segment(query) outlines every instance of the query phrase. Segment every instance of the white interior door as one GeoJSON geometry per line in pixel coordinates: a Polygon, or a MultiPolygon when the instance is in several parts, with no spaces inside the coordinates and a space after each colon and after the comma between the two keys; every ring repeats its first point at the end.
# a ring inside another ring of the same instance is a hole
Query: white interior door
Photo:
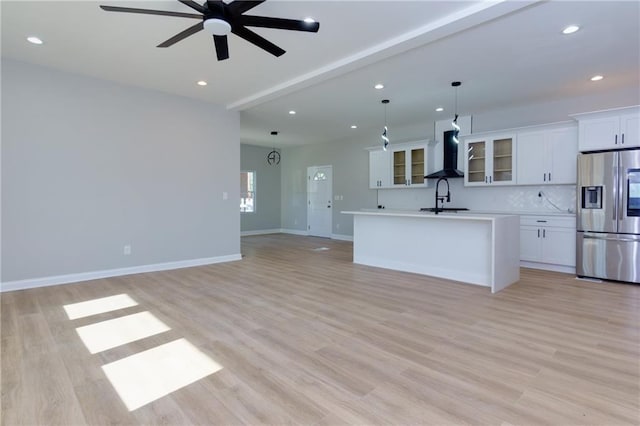
{"type": "Polygon", "coordinates": [[[308,215],[307,213],[308,235],[330,238],[332,229],[332,211],[333,207],[332,202],[332,166],[316,166],[308,167],[307,172],[308,181],[307,185],[308,215]]]}

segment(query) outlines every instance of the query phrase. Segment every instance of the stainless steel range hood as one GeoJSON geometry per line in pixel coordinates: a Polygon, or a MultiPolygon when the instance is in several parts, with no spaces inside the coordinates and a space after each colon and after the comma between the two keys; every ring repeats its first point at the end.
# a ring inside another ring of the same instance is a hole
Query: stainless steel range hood
{"type": "Polygon", "coordinates": [[[429,179],[446,177],[447,178],[455,178],[464,177],[464,173],[457,169],[458,149],[459,144],[454,141],[454,130],[444,132],[443,143],[444,160],[443,161],[443,169],[439,171],[430,174],[424,177],[429,179]]]}

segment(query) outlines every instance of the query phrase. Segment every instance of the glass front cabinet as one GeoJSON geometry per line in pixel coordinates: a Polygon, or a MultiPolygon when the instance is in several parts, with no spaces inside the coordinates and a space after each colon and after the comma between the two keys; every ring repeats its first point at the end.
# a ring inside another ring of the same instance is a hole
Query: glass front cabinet
{"type": "Polygon", "coordinates": [[[392,150],[392,158],[393,186],[426,186],[425,173],[427,169],[425,165],[426,153],[426,146],[423,145],[396,149],[392,150]]]}
{"type": "Polygon", "coordinates": [[[500,134],[502,135],[491,134],[484,137],[478,137],[474,136],[465,140],[466,165],[465,180],[465,186],[477,186],[500,185],[514,184],[516,175],[515,170],[516,159],[515,144],[516,139],[515,134],[500,134]]]}

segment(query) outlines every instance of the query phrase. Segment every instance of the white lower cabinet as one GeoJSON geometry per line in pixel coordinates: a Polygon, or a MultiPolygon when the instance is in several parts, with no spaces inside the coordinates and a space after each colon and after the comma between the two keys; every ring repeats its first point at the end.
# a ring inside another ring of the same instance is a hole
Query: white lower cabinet
{"type": "Polygon", "coordinates": [[[575,273],[576,251],[576,226],[574,217],[562,217],[539,215],[520,216],[520,238],[521,250],[520,257],[522,266],[543,269],[572,273],[575,273]]]}

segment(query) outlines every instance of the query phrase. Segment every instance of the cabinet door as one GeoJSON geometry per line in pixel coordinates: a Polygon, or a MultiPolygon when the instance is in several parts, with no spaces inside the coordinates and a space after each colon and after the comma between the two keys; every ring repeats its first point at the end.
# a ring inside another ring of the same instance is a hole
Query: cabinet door
{"type": "Polygon", "coordinates": [[[620,121],[618,116],[612,117],[598,118],[582,120],[579,123],[579,151],[592,151],[597,150],[618,148],[621,141],[617,139],[620,121]]]}
{"type": "Polygon", "coordinates": [[[406,152],[403,148],[403,150],[393,151],[392,154],[393,168],[393,185],[407,185],[407,157],[406,152]]]}
{"type": "Polygon", "coordinates": [[[524,225],[520,227],[520,260],[527,261],[539,262],[541,258],[541,242],[542,232],[540,228],[541,227],[524,225]]]}
{"type": "Polygon", "coordinates": [[[540,184],[547,183],[547,174],[550,170],[548,163],[549,160],[548,149],[544,131],[520,133],[517,135],[518,141],[517,170],[517,183],[523,185],[540,184]]]}
{"type": "Polygon", "coordinates": [[[390,186],[390,160],[388,151],[381,150],[369,151],[369,187],[373,189],[390,186]]]}
{"type": "Polygon", "coordinates": [[[466,162],[465,184],[470,186],[477,185],[485,185],[487,181],[487,174],[486,170],[487,164],[487,140],[470,140],[465,142],[466,162]]]}
{"type": "Polygon", "coordinates": [[[575,267],[576,263],[576,233],[575,229],[567,228],[543,228],[542,249],[542,257],[541,261],[545,263],[575,267]]]}
{"type": "MultiPolygon", "coordinates": [[[[548,159],[550,166],[547,171],[546,183],[557,184],[575,184],[577,181],[577,165],[578,143],[577,130],[574,128],[566,128],[564,129],[557,129],[549,131],[547,135],[548,159]]],[[[520,156],[520,141],[518,140],[518,152],[520,156]]]]}
{"type": "Polygon", "coordinates": [[[506,137],[500,137],[492,140],[492,164],[489,183],[496,184],[508,184],[514,182],[515,162],[515,146],[514,142],[515,138],[510,136],[506,137]]]}
{"type": "Polygon", "coordinates": [[[620,130],[621,134],[619,137],[623,148],[640,147],[640,113],[635,113],[633,114],[628,114],[620,116],[620,130]]]}
{"type": "Polygon", "coordinates": [[[411,164],[410,173],[410,185],[421,185],[425,183],[425,148],[412,148],[410,151],[411,164]]]}

